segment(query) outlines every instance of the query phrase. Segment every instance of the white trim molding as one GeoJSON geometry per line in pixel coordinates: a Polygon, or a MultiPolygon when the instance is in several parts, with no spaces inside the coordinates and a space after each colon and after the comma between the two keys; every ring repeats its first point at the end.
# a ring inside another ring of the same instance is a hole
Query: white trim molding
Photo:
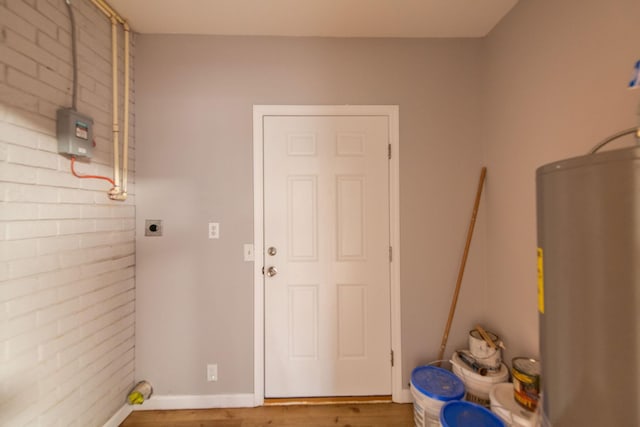
{"type": "Polygon", "coordinates": [[[122,422],[133,412],[132,406],[125,404],[102,426],[105,427],[119,427],[122,422]]]}
{"type": "MultiPolygon", "coordinates": [[[[253,394],[233,394],[229,395],[155,395],[140,405],[132,405],[124,404],[102,427],[119,427],[130,414],[135,411],[156,410],[202,409],[227,408],[240,408],[257,406],[255,401],[258,401],[253,394]]],[[[404,388],[398,398],[394,397],[395,403],[412,403],[411,390],[404,388]]]]}
{"type": "Polygon", "coordinates": [[[134,411],[155,410],[199,409],[228,408],[254,407],[255,398],[253,394],[229,394],[227,395],[154,395],[139,405],[132,406],[134,411]]]}
{"type": "Polygon", "coordinates": [[[399,107],[392,105],[329,105],[311,106],[289,105],[254,105],[253,111],[254,207],[254,345],[254,406],[264,405],[264,296],[262,268],[264,263],[263,246],[264,220],[263,203],[263,131],[264,117],[269,116],[386,116],[389,121],[389,141],[392,153],[389,172],[390,230],[390,241],[393,248],[393,259],[390,266],[391,308],[391,344],[394,355],[394,364],[391,369],[392,383],[392,398],[394,402],[407,403],[411,401],[410,390],[403,388],[402,379],[401,306],[400,293],[400,239],[399,162],[400,152],[399,129],[399,107]]]}
{"type": "Polygon", "coordinates": [[[412,403],[413,401],[413,396],[412,396],[410,388],[403,388],[401,391],[397,400],[394,397],[394,402],[399,403],[412,403]]]}

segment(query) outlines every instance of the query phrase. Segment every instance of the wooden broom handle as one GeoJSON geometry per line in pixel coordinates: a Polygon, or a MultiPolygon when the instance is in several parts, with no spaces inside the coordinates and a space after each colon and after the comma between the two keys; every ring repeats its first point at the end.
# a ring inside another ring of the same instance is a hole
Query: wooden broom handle
{"type": "Polygon", "coordinates": [[[487,168],[483,166],[480,176],[472,215],[467,235],[467,238],[463,255],[460,266],[455,290],[451,305],[447,322],[442,339],[440,350],[437,360],[443,360],[445,350],[458,299],[467,258],[472,238],[478,210],[486,174],[487,168]]]}

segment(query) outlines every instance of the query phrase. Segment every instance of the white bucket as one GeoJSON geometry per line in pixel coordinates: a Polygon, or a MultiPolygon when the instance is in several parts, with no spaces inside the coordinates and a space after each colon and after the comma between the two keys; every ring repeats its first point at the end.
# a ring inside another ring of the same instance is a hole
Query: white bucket
{"type": "Polygon", "coordinates": [[[414,421],[416,427],[440,427],[440,411],[443,405],[449,401],[463,399],[465,392],[464,384],[460,379],[447,370],[433,366],[422,366],[414,369],[412,373],[410,386],[414,405],[414,421]]]}
{"type": "Polygon", "coordinates": [[[496,348],[492,348],[483,338],[477,329],[474,329],[469,332],[468,339],[470,352],[474,359],[481,365],[489,369],[498,370],[502,362],[502,351],[499,345],[500,345],[499,336],[487,331],[487,334],[496,346],[496,348]]]}
{"type": "Polygon", "coordinates": [[[516,402],[514,398],[514,389],[512,383],[500,383],[493,386],[490,392],[490,400],[491,410],[511,427],[534,427],[534,413],[525,409],[516,402]]]}
{"type": "Polygon", "coordinates": [[[457,352],[454,352],[451,360],[453,373],[463,381],[466,391],[466,400],[488,407],[490,404],[490,391],[495,384],[506,382],[509,377],[509,370],[505,364],[501,364],[499,369],[494,372],[490,371],[484,376],[474,371],[461,360],[457,352]]]}

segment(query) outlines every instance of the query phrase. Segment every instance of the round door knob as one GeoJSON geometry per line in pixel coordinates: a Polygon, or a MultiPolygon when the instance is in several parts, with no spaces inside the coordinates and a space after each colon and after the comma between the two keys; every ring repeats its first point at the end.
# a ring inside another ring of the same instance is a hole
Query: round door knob
{"type": "Polygon", "coordinates": [[[272,277],[276,275],[277,273],[277,269],[273,266],[272,266],[268,268],[266,273],[268,277],[272,277]]]}
{"type": "Polygon", "coordinates": [[[273,256],[275,256],[277,254],[277,250],[276,248],[272,246],[273,247],[269,247],[267,251],[268,255],[273,256]]]}

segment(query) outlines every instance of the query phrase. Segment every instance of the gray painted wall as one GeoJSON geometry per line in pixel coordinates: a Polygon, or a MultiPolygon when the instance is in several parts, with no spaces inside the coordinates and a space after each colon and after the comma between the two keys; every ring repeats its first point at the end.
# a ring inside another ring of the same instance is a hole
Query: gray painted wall
{"type": "MultiPolygon", "coordinates": [[[[400,105],[401,264],[403,380],[406,385],[413,367],[436,358],[464,244],[482,159],[480,91],[481,40],[455,40],[278,38],[139,35],[136,48],[137,233],[136,298],[136,377],[152,380],[156,394],[190,394],[251,393],[253,389],[253,289],[252,264],[243,262],[242,244],[253,241],[252,108],[254,104],[385,104],[400,105]],[[143,219],[163,219],[164,237],[144,238],[143,219]],[[214,362],[219,364],[219,382],[205,382],[205,364],[214,362]],[[207,224],[210,220],[221,224],[220,240],[207,240],[207,224]]],[[[487,321],[484,274],[485,218],[483,202],[465,276],[464,286],[450,338],[449,350],[466,345],[466,331],[477,321],[487,321]]],[[[487,187],[493,182],[490,170],[487,187]]]]}
{"type": "Polygon", "coordinates": [[[639,7],[635,0],[521,1],[485,40],[460,40],[238,38],[142,35],[138,38],[136,75],[137,107],[137,293],[136,376],[152,380],[159,394],[247,393],[253,391],[253,295],[251,265],[242,261],[242,244],[252,241],[252,104],[400,104],[401,160],[402,318],[404,383],[413,367],[436,357],[461,254],[479,168],[483,159],[490,170],[449,350],[465,345],[466,330],[478,320],[507,340],[507,357],[538,354],[535,255],[535,167],[557,159],[582,154],[603,137],[634,124],[638,93],[624,88],[637,52],[639,7]],[[140,238],[143,218],[165,219],[165,238],[153,239],[140,238]],[[204,365],[210,361],[220,364],[220,382],[204,382],[204,365]],[[206,222],[221,222],[221,240],[206,240],[206,222]]]}
{"type": "MultiPolygon", "coordinates": [[[[486,163],[492,174],[491,186],[487,187],[487,275],[489,308],[493,316],[488,326],[509,339],[507,357],[538,354],[538,331],[536,261],[535,168],[552,161],[584,154],[606,136],[635,125],[640,92],[627,89],[633,65],[640,56],[640,28],[636,20],[640,14],[640,3],[636,0],[562,0],[539,0],[535,1],[520,1],[486,39],[483,54],[486,82],[483,95],[483,121],[486,138],[486,163]]],[[[633,142],[632,137],[611,145],[619,148],[633,142]]]]}

